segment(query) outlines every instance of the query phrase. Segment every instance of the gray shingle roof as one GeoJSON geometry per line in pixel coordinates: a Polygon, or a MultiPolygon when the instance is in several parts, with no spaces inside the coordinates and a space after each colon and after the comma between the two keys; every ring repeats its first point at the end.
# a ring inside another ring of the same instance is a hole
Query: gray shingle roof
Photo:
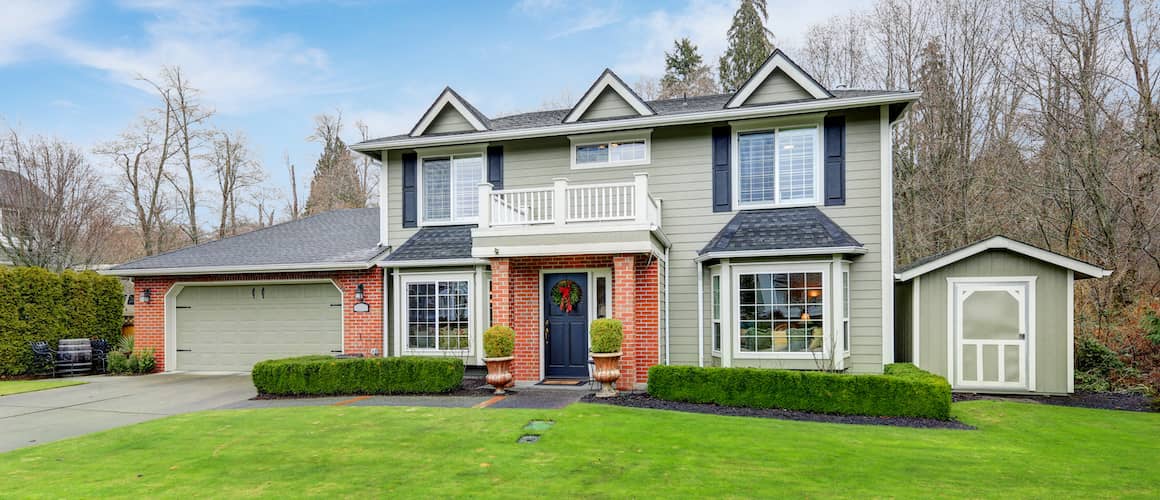
{"type": "MultiPolygon", "coordinates": [[[[648,101],[645,102],[659,115],[670,115],[719,110],[723,109],[733,93],[648,101]]],[[[571,109],[553,110],[514,114],[490,119],[489,130],[493,131],[536,128],[560,125],[571,109]]],[[[860,97],[901,93],[906,91],[866,90],[831,90],[836,98],[860,97]]],[[[410,138],[410,134],[400,134],[363,141],[370,142],[394,140],[410,138]]],[[[431,135],[459,135],[477,133],[473,131],[451,132],[431,135]]],[[[756,106],[778,105],[796,101],[785,101],[776,103],[764,104],[756,106]]],[[[608,118],[608,120],[626,119],[631,117],[608,118]]]]}
{"type": "Polygon", "coordinates": [[[962,246],[917,259],[895,269],[895,273],[903,273],[910,270],[941,259],[986,241],[997,238],[1003,238],[1035,249],[1054,254],[1085,264],[1096,267],[1100,267],[1098,265],[1085,260],[1080,259],[1036,245],[1000,234],[992,234],[992,235],[962,246]]]}
{"type": "Polygon", "coordinates": [[[863,247],[860,243],[815,207],[801,207],[739,211],[698,254],[704,255],[708,253],[746,251],[849,247],[863,247]]]}
{"type": "Polygon", "coordinates": [[[385,250],[379,243],[379,208],[365,208],[333,211],[260,229],[247,233],[137,260],[111,268],[110,272],[150,269],[171,269],[179,272],[183,268],[317,264],[369,263],[385,250]]]}
{"type": "Polygon", "coordinates": [[[420,261],[458,259],[471,259],[472,239],[470,230],[476,226],[465,225],[463,226],[431,226],[422,228],[398,248],[390,253],[382,262],[389,262],[420,261]]]}

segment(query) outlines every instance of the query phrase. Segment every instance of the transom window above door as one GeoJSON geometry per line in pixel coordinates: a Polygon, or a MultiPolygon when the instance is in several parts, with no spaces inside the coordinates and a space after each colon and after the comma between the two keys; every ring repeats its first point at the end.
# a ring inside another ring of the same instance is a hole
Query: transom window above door
{"type": "Polygon", "coordinates": [[[422,171],[421,175],[422,193],[421,197],[423,222],[438,224],[472,223],[477,221],[478,215],[479,184],[484,181],[484,163],[482,154],[467,154],[422,158],[422,171]]]}
{"type": "Polygon", "coordinates": [[[782,206],[819,204],[821,177],[821,152],[820,127],[815,125],[740,131],[736,135],[735,188],[737,207],[742,208],[765,208],[782,206]]]}

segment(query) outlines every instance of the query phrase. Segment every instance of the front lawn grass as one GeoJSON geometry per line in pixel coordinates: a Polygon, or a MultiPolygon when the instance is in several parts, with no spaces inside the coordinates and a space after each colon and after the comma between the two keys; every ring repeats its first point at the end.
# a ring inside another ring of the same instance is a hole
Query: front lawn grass
{"type": "Polygon", "coordinates": [[[0,381],[0,396],[51,389],[84,384],[84,381],[74,380],[45,379],[47,380],[22,380],[0,381]]]}
{"type": "Polygon", "coordinates": [[[937,430],[832,424],[704,415],[581,404],[558,410],[530,410],[326,407],[215,411],[178,416],[0,455],[0,479],[6,496],[101,497],[387,496],[586,497],[932,497],[1157,497],[1160,493],[1156,457],[1160,455],[1160,415],[993,401],[955,403],[954,414],[979,430],[937,430]],[[555,420],[537,444],[515,444],[523,426],[533,419],[555,420]]]}

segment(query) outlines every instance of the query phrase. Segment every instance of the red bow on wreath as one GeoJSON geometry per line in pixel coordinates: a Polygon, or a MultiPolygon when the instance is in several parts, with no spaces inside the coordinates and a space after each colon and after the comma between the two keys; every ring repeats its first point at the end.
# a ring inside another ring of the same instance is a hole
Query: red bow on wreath
{"type": "Polygon", "coordinates": [[[575,282],[569,280],[565,280],[558,283],[552,290],[552,299],[555,305],[562,311],[568,313],[573,312],[574,308],[581,300],[581,290],[575,282]]]}

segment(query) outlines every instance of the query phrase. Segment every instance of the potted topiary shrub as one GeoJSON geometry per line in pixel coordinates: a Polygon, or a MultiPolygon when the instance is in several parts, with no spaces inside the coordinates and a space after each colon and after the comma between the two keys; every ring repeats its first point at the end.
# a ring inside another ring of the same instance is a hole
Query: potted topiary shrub
{"type": "Polygon", "coordinates": [[[622,355],[621,349],[623,338],[622,322],[616,319],[602,318],[593,321],[590,326],[591,346],[591,353],[595,364],[593,378],[602,384],[601,389],[595,396],[605,398],[616,396],[615,382],[620,378],[619,361],[622,355]]]}
{"type": "Polygon", "coordinates": [[[504,388],[512,382],[511,364],[513,359],[514,343],[514,329],[504,325],[494,325],[484,332],[484,346],[485,360],[488,371],[485,381],[495,388],[495,394],[502,395],[506,393],[504,388]]]}

